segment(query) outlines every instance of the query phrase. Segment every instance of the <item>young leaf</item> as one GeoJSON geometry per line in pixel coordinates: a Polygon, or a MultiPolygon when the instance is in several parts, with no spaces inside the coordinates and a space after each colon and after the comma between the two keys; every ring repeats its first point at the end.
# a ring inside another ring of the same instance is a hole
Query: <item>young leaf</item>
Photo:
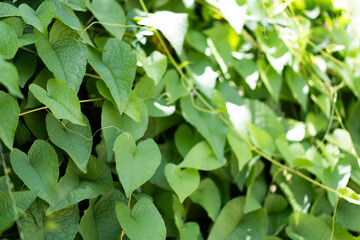
{"type": "Polygon", "coordinates": [[[156,86],[159,83],[165,72],[167,68],[167,57],[159,52],[157,51],[152,52],[148,57],[147,57],[145,52],[141,49],[137,51],[137,58],[138,60],[142,65],[148,77],[149,77],[154,80],[156,86]]]}
{"type": "Polygon", "coordinates": [[[202,138],[201,135],[197,132],[193,132],[191,128],[191,127],[186,124],[181,124],[177,129],[175,133],[174,138],[175,144],[178,151],[184,158],[190,150],[199,142],[203,139],[202,138]]]}
{"type": "Polygon", "coordinates": [[[112,240],[118,240],[121,232],[121,228],[116,216],[115,207],[116,203],[119,202],[127,204],[127,199],[124,194],[118,190],[114,190],[103,195],[99,200],[91,199],[89,207],[84,213],[79,226],[79,231],[82,236],[85,240],[99,240],[103,239],[112,240]]]}
{"type": "Polygon", "coordinates": [[[171,187],[177,195],[181,203],[197,189],[200,183],[200,175],[198,171],[198,170],[190,168],[184,169],[183,170],[179,167],[176,165],[172,163],[168,163],[165,168],[165,175],[167,180],[171,187]]]}
{"type": "Polygon", "coordinates": [[[221,197],[220,192],[217,186],[212,179],[209,178],[205,178],[207,179],[202,180],[198,188],[190,197],[192,202],[199,204],[205,209],[211,219],[212,219],[214,222],[217,217],[221,207],[221,197]]]}
{"type": "Polygon", "coordinates": [[[82,126],[74,124],[65,120],[61,121],[55,118],[49,113],[46,117],[46,126],[49,137],[52,142],[57,146],[65,151],[71,158],[75,163],[78,168],[85,173],[87,172],[87,166],[90,156],[93,142],[91,128],[89,122],[85,116],[82,116],[87,126],[82,126]]]}
{"type": "Polygon", "coordinates": [[[19,16],[20,14],[18,9],[14,6],[8,3],[0,2],[0,17],[6,17],[15,16],[19,16]]]}
{"type": "Polygon", "coordinates": [[[167,71],[164,77],[166,91],[169,95],[169,98],[168,103],[171,104],[175,102],[181,97],[183,97],[187,95],[187,91],[183,84],[185,84],[179,78],[179,76],[176,70],[172,69],[168,71],[167,71]]]}
{"type": "Polygon", "coordinates": [[[46,0],[49,1],[55,6],[55,12],[56,18],[64,23],[71,28],[75,30],[82,30],[83,28],[78,18],[72,9],[66,4],[68,1],[65,2],[60,0],[46,0]]]}
{"type": "Polygon", "coordinates": [[[209,145],[206,141],[202,141],[198,143],[187,153],[187,154],[183,161],[178,165],[181,168],[193,168],[195,169],[209,171],[217,169],[221,167],[226,164],[226,161],[222,163],[219,162],[213,151],[209,145]]]}
{"type": "Polygon", "coordinates": [[[126,23],[125,13],[119,3],[114,0],[93,0],[91,3],[87,0],[87,6],[89,9],[103,26],[108,31],[114,36],[118,39],[122,39],[126,29],[125,25],[126,23]]]}
{"type": "Polygon", "coordinates": [[[86,126],[81,111],[80,104],[79,100],[75,91],[69,87],[66,83],[56,79],[49,79],[47,83],[47,92],[39,86],[35,84],[31,84],[29,87],[30,92],[42,103],[48,107],[52,112],[56,118],[61,119],[66,119],[70,121],[75,124],[86,126]]]}
{"type": "Polygon", "coordinates": [[[23,19],[24,19],[25,23],[26,23],[33,26],[41,32],[43,33],[47,32],[47,27],[50,23],[54,15],[55,7],[51,2],[46,1],[41,4],[36,11],[36,12],[28,5],[24,3],[19,6],[19,10],[23,19]]]}
{"type": "Polygon", "coordinates": [[[38,239],[57,239],[60,235],[62,240],[73,240],[78,230],[78,222],[80,219],[78,206],[76,204],[67,208],[61,210],[48,215],[45,214],[48,206],[43,200],[37,199],[29,208],[26,212],[24,216],[19,219],[19,221],[22,227],[22,232],[25,240],[38,239]]]}
{"type": "Polygon", "coordinates": [[[67,83],[71,88],[78,92],[86,70],[86,54],[84,44],[79,39],[77,32],[69,28],[60,21],[55,21],[50,31],[49,40],[47,34],[37,33],[39,40],[35,44],[38,54],[49,70],[54,74],[55,78],[67,83]]]}
{"type": "Polygon", "coordinates": [[[121,203],[117,203],[115,208],[117,217],[120,223],[123,228],[125,233],[130,239],[135,240],[162,240],[166,238],[166,229],[164,221],[161,216],[154,204],[150,200],[146,198],[141,198],[135,205],[131,212],[125,204],[121,203]]]}
{"type": "Polygon", "coordinates": [[[18,72],[16,68],[13,64],[2,59],[1,54],[0,55],[0,73],[1,71],[0,78],[0,83],[4,85],[9,91],[12,94],[20,98],[23,98],[23,95],[19,87],[19,76],[18,72]]]}
{"type": "Polygon", "coordinates": [[[238,161],[239,171],[241,171],[246,164],[247,163],[251,160],[253,156],[250,148],[247,143],[246,143],[239,137],[235,131],[231,130],[229,130],[227,134],[227,138],[231,148],[235,155],[238,161]]]}
{"type": "Polygon", "coordinates": [[[37,193],[38,196],[47,202],[51,204],[54,200],[55,188],[59,177],[58,160],[56,152],[50,144],[42,140],[36,140],[31,147],[27,155],[19,150],[15,149],[11,152],[10,157],[11,164],[14,171],[19,177],[28,187],[32,192],[37,193]]]}
{"type": "Polygon", "coordinates": [[[2,21],[0,21],[0,56],[4,58],[5,59],[12,59],[15,55],[18,49],[18,39],[16,33],[12,27],[2,21]]]}
{"type": "Polygon", "coordinates": [[[134,80],[136,69],[136,56],[135,54],[129,45],[122,41],[117,39],[109,39],[106,44],[105,47],[106,52],[104,54],[103,52],[102,61],[99,55],[93,49],[87,48],[87,56],[88,60],[91,65],[104,81],[110,91],[121,114],[122,113],[129,99],[131,92],[132,84],[134,80]]]}
{"type": "Polygon", "coordinates": [[[20,109],[17,102],[14,98],[2,91],[0,91],[0,139],[3,141],[7,148],[11,150],[13,149],[13,145],[15,134],[19,119],[20,109]]]}
{"type": "Polygon", "coordinates": [[[158,166],[160,165],[161,157],[160,151],[157,145],[151,138],[141,142],[136,147],[133,137],[129,133],[124,133],[117,137],[114,144],[114,148],[116,164],[116,169],[118,173],[120,180],[125,192],[126,196],[129,197],[131,193],[142,185],[151,178],[154,174],[158,166]]]}

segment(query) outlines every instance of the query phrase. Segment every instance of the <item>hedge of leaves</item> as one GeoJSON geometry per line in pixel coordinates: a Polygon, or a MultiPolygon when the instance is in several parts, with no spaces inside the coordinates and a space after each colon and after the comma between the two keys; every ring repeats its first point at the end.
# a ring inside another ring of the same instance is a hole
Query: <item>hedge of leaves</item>
{"type": "Polygon", "coordinates": [[[107,0],[19,0],[0,2],[0,236],[5,239],[129,239],[136,240],[155,239],[212,240],[235,239],[277,239],[316,240],[355,239],[360,232],[360,160],[358,156],[360,149],[360,3],[352,0],[247,0],[129,0],[125,1],[107,0]]]}

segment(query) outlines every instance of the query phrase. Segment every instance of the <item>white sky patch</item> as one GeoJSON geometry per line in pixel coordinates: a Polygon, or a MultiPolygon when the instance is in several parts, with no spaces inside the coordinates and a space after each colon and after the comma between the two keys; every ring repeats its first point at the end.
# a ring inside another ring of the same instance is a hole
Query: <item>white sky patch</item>
{"type": "Polygon", "coordinates": [[[259,73],[260,72],[256,71],[255,72],[245,78],[246,83],[247,83],[252,90],[254,90],[256,87],[259,77],[259,73]]]}
{"type": "Polygon", "coordinates": [[[297,123],[294,128],[290,129],[286,134],[286,139],[290,141],[297,141],[295,142],[302,141],[304,139],[305,135],[305,124],[303,123],[297,123]]]}
{"type": "Polygon", "coordinates": [[[230,102],[226,102],[226,107],[229,114],[230,120],[237,131],[241,134],[246,132],[247,130],[246,123],[251,123],[251,119],[252,119],[251,113],[247,107],[243,105],[244,106],[241,106],[234,104],[230,102]]]}

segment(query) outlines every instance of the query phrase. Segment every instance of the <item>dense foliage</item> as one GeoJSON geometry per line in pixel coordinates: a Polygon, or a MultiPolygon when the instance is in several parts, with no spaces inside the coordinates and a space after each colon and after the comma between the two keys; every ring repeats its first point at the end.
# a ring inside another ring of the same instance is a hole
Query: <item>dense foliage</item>
{"type": "Polygon", "coordinates": [[[0,236],[5,239],[105,239],[181,239],[185,240],[200,239],[218,240],[229,239],[274,240],[278,239],[315,240],[356,239],[360,231],[360,163],[360,105],[360,2],[351,0],[152,0],[146,1],[86,0],[0,1],[0,236]]]}

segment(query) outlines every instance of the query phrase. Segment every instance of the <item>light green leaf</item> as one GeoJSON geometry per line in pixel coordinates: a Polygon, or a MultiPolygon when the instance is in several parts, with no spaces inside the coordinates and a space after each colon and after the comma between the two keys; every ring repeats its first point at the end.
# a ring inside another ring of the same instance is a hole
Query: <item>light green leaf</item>
{"type": "Polygon", "coordinates": [[[103,133],[106,144],[107,151],[108,157],[108,161],[111,161],[112,157],[113,146],[116,138],[123,132],[128,132],[131,134],[135,141],[141,138],[144,134],[147,128],[148,124],[148,115],[146,106],[142,100],[138,99],[140,110],[140,115],[141,121],[140,123],[136,122],[131,118],[125,115],[120,115],[119,111],[115,107],[110,101],[105,101],[103,105],[101,119],[101,125],[103,129],[103,133]]]}
{"type": "Polygon", "coordinates": [[[303,73],[295,73],[292,69],[288,69],[285,73],[285,79],[291,91],[293,96],[297,101],[300,105],[303,110],[306,111],[307,109],[309,87],[306,80],[302,74],[303,73]]]}
{"type": "Polygon", "coordinates": [[[208,240],[223,240],[227,238],[234,230],[241,220],[244,214],[245,197],[236,197],[227,202],[225,206],[223,207],[212,228],[209,235],[208,240]]]}
{"type": "Polygon", "coordinates": [[[94,198],[100,195],[110,191],[113,187],[113,183],[111,173],[108,167],[102,162],[103,172],[97,179],[92,181],[88,180],[81,179],[82,173],[76,166],[73,161],[69,161],[66,171],[65,175],[62,177],[57,185],[55,193],[55,202],[50,207],[46,214],[57,211],[72,205],[83,200],[88,199],[94,198]]]}
{"type": "Polygon", "coordinates": [[[259,79],[259,73],[258,68],[256,64],[253,60],[245,59],[247,58],[241,58],[243,59],[234,62],[234,68],[245,81],[247,83],[251,90],[255,90],[257,86],[257,83],[259,79]]]}
{"type": "Polygon", "coordinates": [[[180,240],[197,240],[199,239],[201,235],[200,228],[197,222],[186,222],[182,227],[180,233],[180,240]]]}
{"type": "Polygon", "coordinates": [[[355,192],[355,191],[348,187],[344,187],[346,188],[342,188],[338,189],[339,196],[342,198],[343,198],[351,203],[358,205],[360,205],[360,195],[355,192]]]}
{"type": "Polygon", "coordinates": [[[192,202],[196,203],[200,205],[205,209],[209,216],[214,222],[216,219],[221,207],[221,197],[220,192],[217,186],[212,179],[209,178],[205,178],[207,179],[202,180],[198,188],[190,197],[192,202]]]}
{"type": "Polygon", "coordinates": [[[14,95],[20,98],[23,98],[23,95],[19,87],[19,76],[18,72],[16,68],[13,64],[2,59],[1,54],[0,57],[0,73],[1,71],[0,78],[0,83],[4,85],[9,91],[12,95],[14,95]]]}
{"type": "Polygon", "coordinates": [[[172,115],[175,111],[176,109],[175,105],[167,105],[164,98],[158,99],[160,100],[156,99],[152,98],[154,99],[147,99],[145,102],[148,110],[149,116],[154,117],[164,117],[172,115]]]}
{"type": "Polygon", "coordinates": [[[150,24],[155,28],[161,31],[173,47],[178,55],[181,55],[182,53],[184,39],[187,31],[188,25],[188,21],[187,19],[188,15],[183,13],[176,13],[168,11],[158,11],[152,14],[149,14],[150,24]]]}
{"type": "Polygon", "coordinates": [[[183,97],[187,95],[188,94],[186,89],[183,84],[186,84],[181,81],[177,72],[173,69],[167,71],[164,77],[166,92],[167,92],[169,96],[168,101],[169,104],[171,104],[175,102],[181,97],[183,97]]]}
{"type": "Polygon", "coordinates": [[[114,36],[118,39],[122,39],[126,29],[125,27],[126,21],[125,14],[122,8],[119,3],[114,0],[93,0],[90,5],[90,1],[87,1],[87,6],[89,9],[103,26],[108,31],[114,36]]]}
{"type": "Polygon", "coordinates": [[[229,130],[227,134],[227,138],[231,148],[235,154],[236,157],[238,161],[239,171],[241,171],[246,164],[252,159],[253,155],[251,150],[247,143],[244,142],[234,131],[230,130],[229,130]]]}
{"type": "Polygon", "coordinates": [[[0,191],[0,233],[7,229],[11,227],[16,220],[20,217],[36,198],[36,193],[30,191],[12,192],[10,196],[9,192],[0,191]]]}
{"type": "Polygon", "coordinates": [[[348,229],[355,232],[360,232],[360,220],[358,216],[359,216],[360,212],[360,206],[347,201],[342,200],[340,199],[338,204],[338,208],[336,214],[336,221],[347,228],[348,229]]]}
{"type": "Polygon", "coordinates": [[[351,154],[353,154],[354,149],[354,145],[350,135],[349,132],[343,129],[342,129],[336,128],[333,133],[325,136],[325,139],[331,143],[348,152],[351,154]]]}
{"type": "Polygon", "coordinates": [[[258,62],[259,70],[261,78],[267,89],[275,101],[279,102],[279,98],[282,85],[282,76],[276,72],[273,68],[262,59],[261,58],[258,62]]]}
{"type": "Polygon", "coordinates": [[[3,141],[7,148],[11,150],[13,149],[13,145],[16,128],[17,128],[19,120],[20,109],[17,102],[14,98],[2,91],[0,91],[0,139],[3,141]]]}
{"type": "Polygon", "coordinates": [[[26,34],[22,35],[19,39],[18,37],[18,46],[20,49],[20,47],[28,45],[33,44],[39,41],[39,34],[26,34]]]}
{"type": "Polygon", "coordinates": [[[116,164],[116,169],[125,192],[126,196],[129,197],[131,193],[142,185],[151,178],[154,174],[158,166],[160,165],[161,157],[160,151],[157,145],[151,138],[141,142],[136,147],[133,137],[129,133],[124,133],[117,137],[114,144],[114,148],[116,164]]]}
{"type": "Polygon", "coordinates": [[[247,126],[254,140],[256,146],[258,147],[263,151],[268,154],[271,154],[275,152],[276,148],[274,142],[274,140],[265,130],[261,129],[254,125],[250,123],[248,123],[247,126]]]}
{"type": "MultiPolygon", "coordinates": [[[[19,83],[16,85],[20,85],[21,88],[24,88],[25,85],[28,80],[32,77],[35,72],[37,65],[37,58],[34,54],[30,53],[26,53],[24,52],[19,56],[15,62],[15,65],[17,69],[17,71],[19,75],[19,83]]],[[[0,70],[2,73],[3,71],[0,70]]]]}
{"type": "Polygon", "coordinates": [[[17,35],[14,29],[9,25],[1,21],[0,22],[0,57],[2,57],[5,59],[12,59],[15,55],[18,49],[18,40],[17,35]]]}
{"type": "Polygon", "coordinates": [[[125,204],[121,203],[117,203],[115,208],[117,217],[120,223],[123,228],[125,233],[130,239],[135,240],[162,240],[166,238],[166,229],[164,221],[161,216],[154,204],[146,198],[141,198],[135,205],[131,212],[125,204]]]}
{"type": "Polygon", "coordinates": [[[202,139],[201,135],[197,132],[193,132],[191,128],[187,125],[185,124],[181,124],[177,129],[174,136],[175,144],[178,151],[184,158],[186,155],[191,149],[195,145],[202,140],[202,139]]]}
{"type": "Polygon", "coordinates": [[[198,143],[187,153],[187,154],[183,161],[178,165],[178,167],[183,168],[193,168],[195,169],[209,171],[217,169],[223,166],[227,162],[220,163],[213,151],[209,145],[206,141],[202,141],[198,143]]]}
{"type": "Polygon", "coordinates": [[[331,239],[331,231],[327,225],[322,221],[318,218],[312,215],[298,212],[294,212],[289,219],[289,225],[286,229],[286,232],[289,237],[294,240],[313,240],[315,235],[317,240],[327,240],[331,239]]]}
{"type": "Polygon", "coordinates": [[[5,23],[11,26],[14,30],[15,31],[18,38],[22,36],[24,31],[24,23],[22,19],[18,17],[10,17],[2,20],[5,23]]]}
{"type": "Polygon", "coordinates": [[[126,105],[130,97],[131,93],[132,83],[133,83],[136,71],[136,56],[135,54],[129,45],[122,41],[117,39],[109,39],[106,44],[105,47],[106,52],[104,54],[103,52],[102,61],[98,53],[91,49],[87,47],[87,54],[88,60],[91,65],[104,81],[109,89],[115,101],[117,107],[122,114],[126,105]]]}
{"type": "Polygon", "coordinates": [[[21,226],[21,230],[25,240],[40,239],[56,239],[60,238],[64,240],[73,240],[78,230],[78,222],[80,219],[78,206],[76,204],[67,208],[61,210],[48,215],[45,214],[48,206],[43,200],[37,199],[29,208],[26,212],[24,216],[19,219],[21,226]]]}
{"type": "MultiPolygon", "coordinates": [[[[225,145],[227,126],[220,120],[216,114],[213,114],[196,110],[193,106],[191,101],[190,96],[181,99],[181,106],[182,114],[186,121],[187,121],[196,127],[197,129],[203,136],[208,142],[214,151],[215,154],[221,163],[225,162],[225,159],[223,155],[223,150],[225,145]],[[216,128],[212,127],[216,125],[216,128]]],[[[194,102],[198,105],[200,103],[194,102]]]]}
{"type": "Polygon", "coordinates": [[[79,169],[85,173],[87,172],[87,164],[89,160],[92,149],[92,143],[93,145],[91,128],[89,122],[83,114],[83,118],[87,126],[82,126],[74,124],[66,120],[61,121],[55,118],[49,113],[46,117],[46,126],[49,137],[52,142],[57,146],[65,151],[71,158],[75,163],[79,169]]]}
{"type": "Polygon", "coordinates": [[[15,149],[11,152],[10,157],[11,164],[14,171],[17,175],[26,185],[31,191],[36,193],[41,198],[51,204],[54,200],[55,189],[58,179],[59,175],[58,162],[58,158],[56,153],[53,147],[48,143],[42,140],[36,140],[31,147],[27,155],[19,150],[15,149]]]}
{"type": "Polygon", "coordinates": [[[23,19],[25,23],[31,25],[43,33],[47,32],[47,27],[50,23],[54,15],[55,7],[51,2],[46,1],[41,4],[36,11],[36,12],[28,5],[24,3],[19,6],[19,10],[23,19]]]}
{"type": "Polygon", "coordinates": [[[172,163],[168,163],[165,168],[165,175],[168,182],[171,187],[177,195],[180,201],[181,202],[182,202],[195,191],[198,187],[200,183],[200,176],[198,170],[190,168],[184,169],[183,170],[179,167],[176,165],[172,163]]]}
{"type": "Polygon", "coordinates": [[[52,2],[55,7],[55,10],[56,18],[64,23],[71,28],[75,30],[82,30],[83,28],[79,20],[74,12],[64,1],[60,0],[46,0],[52,2]]]}
{"type": "Polygon", "coordinates": [[[47,92],[39,86],[35,84],[31,84],[29,87],[30,92],[42,103],[48,107],[52,112],[56,118],[61,119],[65,119],[71,121],[72,123],[85,126],[86,124],[83,119],[82,113],[81,112],[80,103],[76,93],[73,89],[69,87],[66,83],[56,79],[49,79],[47,83],[47,92]]]}
{"type": "Polygon", "coordinates": [[[167,68],[167,57],[159,52],[157,51],[152,52],[147,58],[145,51],[141,49],[140,49],[136,52],[138,61],[141,63],[148,77],[149,77],[154,80],[156,86],[159,83],[167,68]]]}
{"type": "Polygon", "coordinates": [[[54,74],[55,78],[65,82],[73,89],[78,92],[84,76],[85,74],[87,62],[86,59],[86,54],[84,44],[79,38],[77,32],[69,28],[59,21],[55,21],[50,31],[49,40],[46,34],[38,33],[39,41],[35,43],[38,54],[49,70],[54,74]]]}
{"type": "Polygon", "coordinates": [[[127,204],[127,199],[124,194],[118,190],[114,190],[105,194],[98,200],[90,200],[89,208],[85,211],[80,223],[79,227],[79,231],[82,236],[85,240],[99,240],[103,239],[112,240],[118,240],[121,232],[121,228],[116,216],[115,207],[116,203],[119,202],[127,204]]]}
{"type": "Polygon", "coordinates": [[[19,16],[20,14],[18,9],[14,6],[8,3],[0,2],[0,17],[6,17],[15,16],[19,16]]]}
{"type": "Polygon", "coordinates": [[[68,0],[64,2],[70,7],[76,11],[86,11],[86,1],[84,0],[68,0]]]}

